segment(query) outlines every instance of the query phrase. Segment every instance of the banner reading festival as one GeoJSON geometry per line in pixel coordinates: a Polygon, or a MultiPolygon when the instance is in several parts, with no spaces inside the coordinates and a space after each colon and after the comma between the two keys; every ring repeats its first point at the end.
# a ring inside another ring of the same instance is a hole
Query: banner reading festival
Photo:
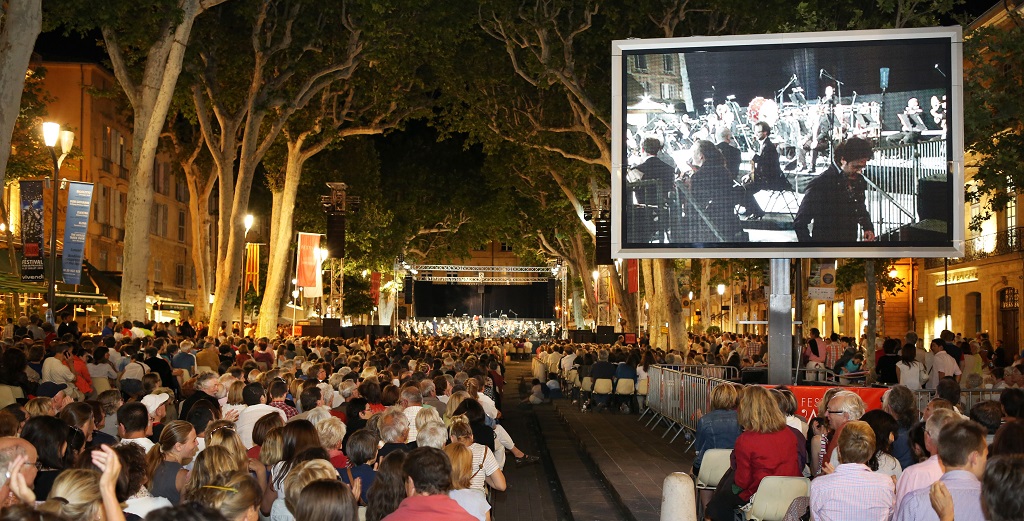
{"type": "Polygon", "coordinates": [[[63,256],[62,261],[63,279],[66,284],[80,284],[85,241],[86,239],[94,185],[90,183],[76,182],[69,182],[65,229],[63,244],[63,256]]]}
{"type": "MultiPolygon", "coordinates": [[[[318,253],[320,244],[320,234],[298,233],[298,241],[296,271],[297,286],[303,288],[312,288],[316,286],[319,278],[320,278],[318,269],[320,264],[318,257],[318,253]]],[[[304,289],[304,295],[309,295],[307,294],[304,289]]]]}
{"type": "Polygon", "coordinates": [[[42,181],[20,181],[21,201],[21,230],[23,247],[21,265],[21,273],[22,281],[29,282],[43,282],[45,279],[43,253],[43,214],[44,210],[42,194],[42,181]]]}

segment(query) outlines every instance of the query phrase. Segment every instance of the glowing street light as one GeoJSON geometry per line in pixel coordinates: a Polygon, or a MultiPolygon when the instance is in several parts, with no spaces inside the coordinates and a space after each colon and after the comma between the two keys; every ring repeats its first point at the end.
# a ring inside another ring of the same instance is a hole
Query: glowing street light
{"type": "Polygon", "coordinates": [[[57,182],[61,165],[64,160],[71,151],[74,139],[74,132],[62,130],[59,124],[54,122],[43,122],[42,127],[45,146],[50,150],[53,163],[52,186],[52,213],[51,232],[49,244],[50,275],[47,281],[47,318],[50,323],[56,325],[55,299],[57,279],[56,248],[57,223],[58,215],[58,201],[59,187],[57,182]]]}
{"type": "Polygon", "coordinates": [[[242,256],[242,282],[240,288],[240,309],[239,332],[243,337],[245,336],[244,323],[244,298],[246,286],[246,256],[248,243],[246,239],[249,232],[253,226],[254,222],[254,217],[251,213],[244,216],[243,223],[245,232],[243,238],[245,245],[242,256]]]}
{"type": "Polygon", "coordinates": [[[725,284],[717,284],[717,292],[720,298],[720,330],[724,332],[724,320],[723,297],[726,288],[725,284]]]}

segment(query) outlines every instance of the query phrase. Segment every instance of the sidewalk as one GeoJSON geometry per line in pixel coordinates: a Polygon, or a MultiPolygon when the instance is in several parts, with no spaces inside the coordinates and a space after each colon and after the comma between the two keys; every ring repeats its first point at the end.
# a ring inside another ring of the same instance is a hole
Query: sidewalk
{"type": "Polygon", "coordinates": [[[631,520],[642,521],[658,521],[660,517],[663,481],[670,473],[691,470],[694,454],[685,452],[688,444],[682,436],[670,445],[671,435],[662,439],[665,428],[659,426],[652,430],[643,426],[650,417],[645,417],[643,422],[637,421],[639,415],[608,412],[582,412],[568,400],[557,400],[553,407],[560,418],[568,427],[580,447],[596,464],[601,479],[607,483],[616,501],[626,509],[631,520]]]}
{"type": "Polygon", "coordinates": [[[517,386],[520,374],[531,378],[529,361],[508,363],[502,422],[522,451],[542,456],[542,463],[522,468],[506,465],[505,473],[509,483],[508,492],[496,494],[493,511],[495,521],[514,519],[551,519],[581,521],[656,521],[660,519],[662,485],[664,478],[673,472],[690,470],[693,454],[685,452],[688,443],[681,437],[671,444],[663,437],[664,427],[649,429],[635,415],[607,412],[582,412],[567,399],[560,399],[551,404],[520,408],[517,386]]]}

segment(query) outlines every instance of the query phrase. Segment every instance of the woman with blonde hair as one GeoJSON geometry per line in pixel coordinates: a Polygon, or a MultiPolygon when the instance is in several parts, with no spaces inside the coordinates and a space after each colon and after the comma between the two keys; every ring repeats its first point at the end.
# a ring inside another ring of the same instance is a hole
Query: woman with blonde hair
{"type": "Polygon", "coordinates": [[[45,416],[55,416],[56,412],[54,407],[52,398],[46,397],[37,397],[27,401],[24,407],[26,412],[30,417],[45,416]]]}
{"type": "Polygon", "coordinates": [[[767,476],[801,476],[806,459],[804,444],[796,430],[787,426],[785,418],[770,390],[759,385],[745,387],[740,395],[737,412],[737,420],[744,431],[736,440],[733,456],[734,465],[722,480],[707,508],[708,517],[714,521],[732,521],[736,508],[748,502],[757,489],[762,479],[767,476]]]}
{"type": "Polygon", "coordinates": [[[246,384],[241,380],[234,380],[227,388],[227,404],[222,409],[222,414],[232,410],[238,411],[240,413],[247,407],[243,397],[243,390],[246,384]]]}
{"type": "Polygon", "coordinates": [[[255,521],[259,519],[258,507],[262,493],[255,479],[246,472],[228,472],[219,475],[211,482],[198,488],[188,496],[188,500],[218,511],[228,521],[255,521]]]}
{"type": "MultiPolygon", "coordinates": [[[[272,508],[270,517],[271,521],[293,521],[298,518],[294,515],[302,489],[312,482],[319,480],[338,480],[338,472],[327,460],[315,459],[302,462],[292,468],[284,479],[282,486],[284,494],[275,501],[272,508]]],[[[355,486],[359,486],[358,479],[355,486]]]]}
{"type": "Polygon", "coordinates": [[[498,491],[504,491],[506,487],[506,481],[502,471],[493,453],[489,448],[474,441],[473,430],[466,416],[458,415],[451,418],[450,437],[452,443],[460,443],[467,447],[473,454],[473,463],[474,473],[471,478],[470,488],[486,493],[485,484],[498,491]]]}
{"type": "MultiPolygon", "coordinates": [[[[55,481],[46,502],[38,507],[40,511],[55,514],[67,519],[110,521],[124,521],[125,517],[116,495],[116,488],[121,468],[119,459],[110,447],[104,446],[102,450],[92,451],[92,463],[102,470],[102,472],[90,469],[70,469],[61,473],[55,481]]],[[[20,475],[20,469],[28,460],[22,456],[16,459],[12,467],[18,469],[19,477],[11,476],[12,483],[17,482],[24,485],[24,479],[20,475]]],[[[35,498],[27,488],[20,487],[31,497],[22,497],[23,501],[31,505],[35,498]]]]}
{"type": "Polygon", "coordinates": [[[452,467],[451,484],[452,486],[447,494],[469,513],[481,521],[490,521],[490,508],[485,495],[478,490],[471,488],[471,479],[482,470],[473,466],[473,453],[464,445],[460,443],[453,443],[444,447],[444,451],[448,456],[452,467]]]}
{"type": "Polygon", "coordinates": [[[434,407],[422,407],[415,416],[415,424],[417,432],[430,422],[436,422],[443,423],[441,416],[434,407]]]}
{"type": "Polygon", "coordinates": [[[217,425],[205,435],[206,447],[219,446],[224,447],[230,455],[234,463],[234,470],[248,472],[256,478],[261,490],[265,490],[267,484],[266,479],[266,467],[260,461],[250,458],[241,439],[235,430],[233,424],[229,423],[225,425],[217,425]]]}
{"type": "Polygon", "coordinates": [[[196,456],[195,463],[191,471],[189,471],[187,480],[181,492],[182,502],[192,501],[195,494],[204,486],[213,482],[216,477],[221,474],[239,471],[236,460],[225,447],[208,447],[196,456]]]}
{"type": "Polygon", "coordinates": [[[269,468],[283,460],[283,436],[282,431],[283,427],[279,427],[271,430],[267,433],[260,450],[258,461],[269,468]]]}
{"type": "Polygon", "coordinates": [[[463,401],[471,398],[467,392],[463,391],[459,391],[452,393],[446,406],[446,412],[444,418],[444,422],[446,426],[451,426],[451,419],[454,412],[463,401]]]}
{"type": "Polygon", "coordinates": [[[158,443],[148,450],[146,459],[147,465],[147,480],[150,484],[150,489],[153,495],[167,498],[172,504],[177,505],[180,501],[180,494],[184,487],[188,477],[188,472],[183,468],[195,455],[198,449],[196,432],[192,425],[185,421],[175,420],[167,424],[162,431],[158,443]]]}

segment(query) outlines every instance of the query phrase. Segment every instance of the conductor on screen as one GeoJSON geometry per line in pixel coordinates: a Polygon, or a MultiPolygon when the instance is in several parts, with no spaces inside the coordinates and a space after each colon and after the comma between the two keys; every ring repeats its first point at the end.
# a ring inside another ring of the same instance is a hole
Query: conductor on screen
{"type": "Polygon", "coordinates": [[[835,150],[835,160],[832,165],[810,183],[794,220],[795,231],[800,242],[858,242],[858,224],[863,230],[863,241],[875,241],[873,225],[865,204],[866,180],[861,176],[867,162],[873,155],[871,143],[861,138],[853,137],[839,144],[835,150]]]}

